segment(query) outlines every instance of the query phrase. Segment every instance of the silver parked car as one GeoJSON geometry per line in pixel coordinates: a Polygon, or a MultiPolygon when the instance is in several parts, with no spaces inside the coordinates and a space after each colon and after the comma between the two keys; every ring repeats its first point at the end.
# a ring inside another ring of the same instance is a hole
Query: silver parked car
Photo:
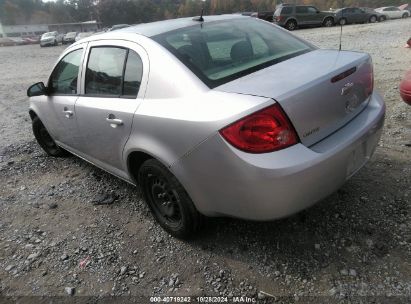
{"type": "Polygon", "coordinates": [[[145,199],[157,220],[169,233],[182,238],[194,233],[200,226],[203,216],[229,216],[253,220],[270,220],[288,216],[310,206],[337,190],[370,159],[380,138],[384,120],[385,106],[381,96],[373,90],[373,69],[370,55],[358,52],[322,50],[265,21],[236,15],[188,18],[144,24],[87,38],[72,45],[62,54],[52,72],[47,84],[38,83],[29,88],[30,110],[34,134],[40,145],[50,156],[62,156],[68,151],[133,184],[139,184],[145,199]]]}
{"type": "Polygon", "coordinates": [[[49,46],[57,46],[61,41],[62,43],[62,38],[57,31],[52,31],[54,32],[48,32],[43,34],[40,39],[40,47],[49,46]]]}

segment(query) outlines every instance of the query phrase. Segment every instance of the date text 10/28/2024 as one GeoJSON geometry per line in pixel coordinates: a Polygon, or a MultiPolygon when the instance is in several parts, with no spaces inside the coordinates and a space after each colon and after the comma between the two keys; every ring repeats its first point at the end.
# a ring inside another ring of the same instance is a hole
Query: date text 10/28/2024
{"type": "Polygon", "coordinates": [[[155,297],[150,297],[150,302],[153,303],[256,303],[257,299],[252,297],[236,296],[230,298],[226,297],[211,297],[203,296],[189,297],[191,296],[183,297],[177,297],[165,296],[161,297],[160,295],[155,297]]]}

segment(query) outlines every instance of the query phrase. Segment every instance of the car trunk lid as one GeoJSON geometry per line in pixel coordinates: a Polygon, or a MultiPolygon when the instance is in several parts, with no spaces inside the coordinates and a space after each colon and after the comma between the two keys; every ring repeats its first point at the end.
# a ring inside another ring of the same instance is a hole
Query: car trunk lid
{"type": "Polygon", "coordinates": [[[316,50],[272,66],[215,88],[220,91],[250,95],[272,98],[279,103],[292,122],[302,143],[307,146],[313,145],[342,127],[362,111],[366,107],[373,89],[373,75],[371,58],[368,54],[355,52],[328,50],[316,50]]]}

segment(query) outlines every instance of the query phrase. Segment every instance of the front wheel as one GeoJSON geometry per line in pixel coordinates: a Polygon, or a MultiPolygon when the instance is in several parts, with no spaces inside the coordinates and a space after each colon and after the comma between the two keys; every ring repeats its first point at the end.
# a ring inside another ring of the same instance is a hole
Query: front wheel
{"type": "Polygon", "coordinates": [[[379,22],[382,22],[386,20],[386,17],[384,16],[380,16],[379,18],[379,22]]]}
{"type": "Polygon", "coordinates": [[[402,18],[408,18],[410,16],[408,14],[404,13],[402,16],[402,18]]]}
{"type": "Polygon", "coordinates": [[[66,156],[69,154],[68,152],[57,145],[54,141],[41,121],[38,117],[35,117],[32,121],[32,127],[34,135],[38,143],[48,155],[55,157],[59,157],[66,156]]]}
{"type": "Polygon", "coordinates": [[[138,182],[140,186],[146,202],[158,223],[169,233],[177,238],[186,239],[194,235],[200,229],[203,217],[196,209],[190,197],[174,175],[163,165],[158,161],[154,159],[149,159],[143,163],[138,173],[138,182]]]}
{"type": "Polygon", "coordinates": [[[369,20],[370,23],[375,23],[377,21],[377,17],[375,16],[371,16],[369,20]]]}
{"type": "Polygon", "coordinates": [[[292,20],[291,20],[287,22],[285,26],[286,29],[290,31],[294,31],[297,27],[297,25],[296,21],[292,20]]]}
{"type": "Polygon", "coordinates": [[[323,25],[323,26],[328,27],[332,27],[334,24],[334,20],[332,18],[328,18],[324,20],[323,25]]]}

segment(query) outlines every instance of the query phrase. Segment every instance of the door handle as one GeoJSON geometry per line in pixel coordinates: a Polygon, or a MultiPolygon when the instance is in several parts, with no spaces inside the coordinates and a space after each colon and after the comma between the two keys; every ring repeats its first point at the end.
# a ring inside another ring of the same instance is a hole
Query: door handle
{"type": "Polygon", "coordinates": [[[74,115],[73,111],[71,111],[66,108],[64,108],[63,112],[65,115],[65,117],[69,119],[70,118],[74,115]]]}
{"type": "Polygon", "coordinates": [[[106,120],[110,125],[111,127],[116,128],[118,126],[119,126],[123,125],[123,121],[120,119],[116,119],[114,115],[112,114],[110,114],[106,119],[106,120]]]}

